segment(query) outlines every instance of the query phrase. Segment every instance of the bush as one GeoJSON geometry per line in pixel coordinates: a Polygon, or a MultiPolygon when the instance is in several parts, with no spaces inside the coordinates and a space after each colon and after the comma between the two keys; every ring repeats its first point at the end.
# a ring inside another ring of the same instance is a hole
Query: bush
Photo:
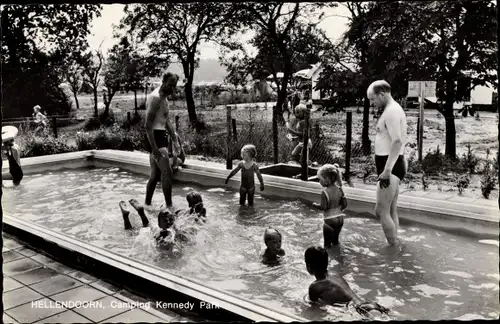
{"type": "Polygon", "coordinates": [[[472,153],[471,145],[467,143],[467,150],[468,148],[467,154],[463,154],[463,156],[460,162],[464,168],[468,170],[470,174],[474,174],[477,164],[478,166],[479,160],[474,153],[472,153]]]}
{"type": "Polygon", "coordinates": [[[437,149],[432,152],[427,153],[423,159],[421,165],[422,171],[426,173],[426,175],[432,176],[439,175],[440,173],[452,171],[458,173],[462,173],[466,170],[463,165],[463,163],[459,163],[455,160],[451,159],[440,152],[439,145],[437,149]]]}
{"type": "Polygon", "coordinates": [[[481,191],[484,198],[489,199],[491,192],[495,189],[497,173],[496,173],[494,168],[492,167],[492,163],[488,160],[486,160],[486,161],[481,178],[481,191]]]}
{"type": "Polygon", "coordinates": [[[140,128],[134,128],[128,131],[121,130],[119,127],[115,126],[110,128],[100,128],[99,130],[92,132],[81,132],[77,133],[76,143],[79,150],[106,149],[113,149],[133,151],[134,150],[145,151],[144,142],[144,131],[141,131],[140,128]]]}
{"type": "Polygon", "coordinates": [[[48,155],[72,152],[76,150],[74,147],[67,145],[67,136],[59,136],[57,139],[52,136],[34,136],[27,138],[24,142],[20,144],[22,152],[21,153],[22,157],[30,157],[48,155]]]}
{"type": "Polygon", "coordinates": [[[470,181],[468,175],[458,175],[456,179],[456,185],[458,189],[460,195],[463,194],[464,190],[469,187],[470,181]]]}

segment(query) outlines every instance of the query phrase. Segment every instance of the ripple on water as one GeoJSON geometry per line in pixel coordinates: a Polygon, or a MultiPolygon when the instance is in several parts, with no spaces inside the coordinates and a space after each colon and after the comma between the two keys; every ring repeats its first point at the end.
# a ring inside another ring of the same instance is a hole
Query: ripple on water
{"type": "Polygon", "coordinates": [[[412,289],[418,293],[419,295],[427,298],[431,298],[435,295],[439,295],[449,297],[456,296],[460,296],[459,291],[457,290],[445,290],[427,285],[428,284],[422,284],[413,286],[412,285],[412,289]]]}
{"type": "Polygon", "coordinates": [[[482,320],[486,319],[486,318],[480,315],[476,314],[466,314],[459,317],[453,318],[456,320],[468,321],[475,320],[482,320]]]}
{"type": "Polygon", "coordinates": [[[470,284],[469,287],[475,289],[491,289],[497,291],[499,290],[499,285],[494,283],[483,283],[479,285],[470,284]]]}
{"type": "Polygon", "coordinates": [[[499,241],[493,240],[479,240],[478,242],[483,244],[494,245],[499,246],[499,241]]]}

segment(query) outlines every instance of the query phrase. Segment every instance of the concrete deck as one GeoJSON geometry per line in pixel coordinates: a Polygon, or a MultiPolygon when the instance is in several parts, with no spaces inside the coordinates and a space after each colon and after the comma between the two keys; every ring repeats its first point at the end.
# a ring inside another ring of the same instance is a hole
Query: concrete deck
{"type": "Polygon", "coordinates": [[[4,306],[3,323],[138,323],[200,322],[200,319],[182,316],[170,310],[156,307],[156,300],[147,299],[98,279],[88,274],[66,266],[33,250],[28,246],[3,232],[4,286],[4,293],[3,298],[4,306]],[[67,303],[66,307],[62,304],[56,304],[56,302],[67,303]]]}

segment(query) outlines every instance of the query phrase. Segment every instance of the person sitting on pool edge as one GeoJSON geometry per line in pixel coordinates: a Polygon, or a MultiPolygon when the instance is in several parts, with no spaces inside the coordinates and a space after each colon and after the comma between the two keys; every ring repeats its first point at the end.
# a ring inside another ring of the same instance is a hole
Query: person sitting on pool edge
{"type": "Polygon", "coordinates": [[[355,308],[360,314],[365,315],[372,310],[376,310],[382,313],[389,313],[388,309],[374,302],[363,302],[351,289],[346,281],[340,275],[329,276],[327,268],[329,263],[327,250],[319,246],[311,246],[305,252],[304,257],[307,269],[310,274],[315,276],[316,280],[309,286],[309,298],[312,303],[320,303],[328,305],[341,304],[347,304],[352,302],[355,308]]]}
{"type": "Polygon", "coordinates": [[[262,257],[262,262],[267,265],[276,265],[280,262],[282,257],[285,255],[285,251],[281,248],[282,244],[282,237],[281,233],[277,230],[272,228],[267,228],[264,234],[264,242],[266,246],[266,249],[262,257]]]}
{"type": "Polygon", "coordinates": [[[343,226],[345,216],[343,212],[347,206],[347,201],[343,192],[342,187],[341,173],[337,164],[334,165],[324,164],[317,172],[320,184],[324,187],[321,194],[321,204],[313,203],[314,207],[323,211],[324,213],[323,235],[324,239],[324,247],[327,248],[333,245],[339,245],[339,236],[343,226]]]}
{"type": "Polygon", "coordinates": [[[244,146],[241,150],[241,156],[243,160],[238,164],[236,168],[232,170],[226,179],[224,184],[227,184],[230,178],[236,174],[237,172],[241,170],[240,197],[240,205],[244,205],[248,196],[248,205],[252,206],[254,201],[255,185],[254,178],[254,174],[256,174],[260,182],[260,190],[263,191],[264,189],[264,184],[263,180],[258,164],[254,160],[257,153],[256,149],[254,145],[249,144],[244,146]]]}

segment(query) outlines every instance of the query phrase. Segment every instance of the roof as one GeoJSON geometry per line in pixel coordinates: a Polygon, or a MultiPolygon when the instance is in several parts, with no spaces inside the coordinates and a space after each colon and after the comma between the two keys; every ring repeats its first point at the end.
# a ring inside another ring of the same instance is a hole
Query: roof
{"type": "Polygon", "coordinates": [[[313,76],[319,69],[321,65],[321,62],[319,62],[313,65],[310,65],[310,68],[308,69],[301,70],[293,74],[294,77],[297,77],[307,79],[311,79],[313,76]]]}

